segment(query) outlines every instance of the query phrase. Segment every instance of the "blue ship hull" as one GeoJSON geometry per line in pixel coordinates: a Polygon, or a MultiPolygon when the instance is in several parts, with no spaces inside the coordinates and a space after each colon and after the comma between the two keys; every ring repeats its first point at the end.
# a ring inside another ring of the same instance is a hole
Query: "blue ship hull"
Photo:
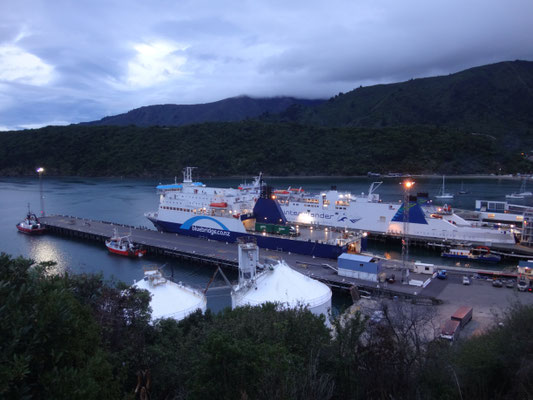
{"type": "Polygon", "coordinates": [[[461,255],[446,253],[443,252],[441,255],[442,257],[449,258],[465,259],[469,259],[470,257],[466,255],[461,255]]]}
{"type": "Polygon", "coordinates": [[[299,240],[286,237],[282,237],[264,236],[260,234],[248,233],[242,233],[219,229],[199,227],[193,226],[187,229],[181,229],[182,224],[152,219],[150,218],[151,221],[158,230],[172,233],[201,238],[228,242],[232,243],[237,241],[238,237],[252,237],[256,239],[258,247],[268,249],[305,255],[309,255],[322,258],[330,258],[335,259],[343,253],[347,251],[347,247],[343,246],[299,240]]]}
{"type": "Polygon", "coordinates": [[[443,252],[441,255],[443,257],[449,258],[464,259],[481,262],[494,263],[501,261],[501,257],[498,255],[477,255],[471,256],[461,255],[457,255],[443,252]]]}

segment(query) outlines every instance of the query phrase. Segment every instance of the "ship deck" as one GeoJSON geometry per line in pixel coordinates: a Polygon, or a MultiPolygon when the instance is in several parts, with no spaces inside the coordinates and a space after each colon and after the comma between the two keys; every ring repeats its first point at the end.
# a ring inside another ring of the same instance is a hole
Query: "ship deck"
{"type": "MultiPolygon", "coordinates": [[[[323,227],[313,227],[311,226],[299,225],[296,231],[299,235],[295,236],[290,236],[292,239],[305,241],[309,241],[323,243],[334,243],[338,239],[347,239],[346,232],[342,229],[323,227]]],[[[355,240],[362,235],[357,232],[347,232],[351,235],[351,241],[355,240]]],[[[280,237],[290,237],[288,236],[283,236],[266,233],[265,236],[280,237]]],[[[249,233],[257,234],[261,234],[261,232],[251,231],[249,233]]],[[[289,223],[290,226],[296,226],[296,224],[289,223]]]]}

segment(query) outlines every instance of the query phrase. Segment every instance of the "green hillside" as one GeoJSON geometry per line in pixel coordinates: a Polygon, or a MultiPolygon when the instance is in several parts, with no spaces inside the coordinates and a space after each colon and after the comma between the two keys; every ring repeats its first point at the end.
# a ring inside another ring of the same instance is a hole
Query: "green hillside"
{"type": "Polygon", "coordinates": [[[395,171],[415,173],[493,173],[525,172],[531,170],[531,164],[516,152],[501,149],[501,143],[497,140],[454,130],[423,127],[383,128],[341,128],[315,127],[292,124],[272,124],[253,121],[235,123],[213,123],[170,128],[158,127],[99,127],[81,126],[53,127],[17,132],[0,133],[0,175],[17,175],[34,174],[35,166],[45,166],[50,175],[110,176],[171,176],[186,165],[197,165],[205,175],[215,176],[253,174],[262,171],[269,175],[352,175],[365,174],[369,171],[395,171]]]}
{"type": "Polygon", "coordinates": [[[420,79],[414,79],[400,83],[362,87],[345,94],[340,94],[321,105],[311,108],[299,105],[295,105],[279,115],[269,118],[281,121],[287,121],[313,125],[330,126],[382,127],[414,125],[424,125],[440,127],[449,127],[471,133],[489,134],[502,139],[501,144],[507,147],[514,148],[524,144],[531,147],[533,138],[533,62],[520,61],[493,64],[474,68],[450,75],[420,79]]]}
{"type": "Polygon", "coordinates": [[[156,116],[161,126],[103,126],[73,125],[66,127],[48,127],[36,130],[0,133],[0,175],[33,174],[36,165],[46,165],[49,173],[61,175],[112,176],[169,176],[186,165],[196,165],[207,175],[231,175],[254,174],[261,171],[271,175],[350,175],[394,171],[414,173],[498,173],[531,172],[533,164],[527,158],[531,158],[533,146],[533,62],[515,61],[482,66],[446,76],[411,80],[407,82],[359,88],[318,105],[294,104],[281,114],[264,113],[260,120],[191,124],[191,118],[210,116],[233,118],[243,112],[258,112],[260,107],[288,106],[282,98],[257,100],[243,97],[210,104],[207,108],[194,105],[179,117],[172,113],[173,107],[157,106],[138,109],[137,124],[150,125],[156,116]],[[168,126],[169,118],[184,127],[168,126]]]}

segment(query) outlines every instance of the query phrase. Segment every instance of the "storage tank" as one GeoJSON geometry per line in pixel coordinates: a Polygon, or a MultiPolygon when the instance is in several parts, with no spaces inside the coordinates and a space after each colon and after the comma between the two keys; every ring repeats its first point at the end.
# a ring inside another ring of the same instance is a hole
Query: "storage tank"
{"type": "Polygon", "coordinates": [[[152,321],[162,318],[172,318],[179,321],[199,309],[203,312],[206,310],[207,302],[205,295],[201,292],[182,284],[181,282],[177,283],[167,280],[158,268],[144,268],[144,279],[134,284],[133,286],[142,289],[149,291],[152,297],[150,303],[152,310],[152,321]]]}
{"type": "Polygon", "coordinates": [[[324,314],[327,321],[330,314],[332,292],[328,286],[318,281],[308,277],[294,270],[282,260],[276,264],[263,267],[261,271],[256,272],[258,248],[253,244],[249,243],[239,246],[239,283],[232,292],[232,308],[247,305],[256,306],[268,302],[279,302],[283,308],[294,308],[301,305],[307,308],[316,315],[324,314]]]}

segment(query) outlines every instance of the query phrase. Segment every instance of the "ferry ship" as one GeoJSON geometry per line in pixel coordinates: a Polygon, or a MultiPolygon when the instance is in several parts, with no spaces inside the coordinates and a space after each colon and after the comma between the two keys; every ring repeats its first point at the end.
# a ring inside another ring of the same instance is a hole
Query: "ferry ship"
{"type": "MultiPolygon", "coordinates": [[[[404,207],[402,203],[387,203],[380,200],[379,196],[375,191],[383,182],[372,182],[368,194],[354,195],[348,192],[342,192],[335,190],[325,191],[319,194],[312,194],[306,193],[301,190],[278,190],[274,192],[285,216],[290,223],[296,224],[315,225],[363,231],[374,234],[402,237],[404,226],[404,207]]],[[[456,242],[490,246],[499,245],[511,245],[515,243],[514,233],[509,229],[496,229],[484,227],[477,223],[467,221],[454,213],[450,206],[436,207],[431,205],[422,198],[410,197],[406,236],[423,240],[456,242]]]]}
{"type": "Polygon", "coordinates": [[[522,227],[525,213],[533,210],[532,206],[516,204],[512,204],[506,201],[480,200],[475,200],[475,218],[479,220],[494,223],[506,224],[511,226],[522,227]]]}
{"type": "Polygon", "coordinates": [[[344,252],[361,252],[362,235],[329,229],[297,228],[287,225],[287,221],[279,205],[274,199],[268,187],[262,184],[260,175],[252,184],[235,189],[210,187],[192,180],[192,167],[188,167],[183,170],[184,182],[157,186],[160,204],[157,212],[149,212],[145,214],[158,230],[219,241],[234,242],[243,237],[252,237],[260,248],[263,248],[327,258],[335,258],[344,252]]]}

